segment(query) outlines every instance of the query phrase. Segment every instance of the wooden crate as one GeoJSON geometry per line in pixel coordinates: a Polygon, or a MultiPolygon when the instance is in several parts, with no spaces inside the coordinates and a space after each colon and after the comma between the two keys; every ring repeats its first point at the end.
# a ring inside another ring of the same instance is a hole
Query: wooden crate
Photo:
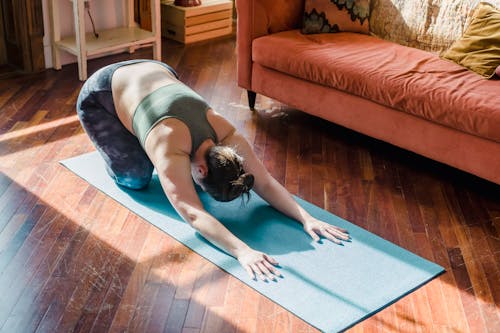
{"type": "Polygon", "coordinates": [[[232,30],[233,0],[202,0],[202,5],[193,7],[182,7],[173,5],[173,0],[162,1],[161,8],[161,18],[162,36],[171,39],[184,43],[190,43],[226,35],[231,34],[232,30]]]}

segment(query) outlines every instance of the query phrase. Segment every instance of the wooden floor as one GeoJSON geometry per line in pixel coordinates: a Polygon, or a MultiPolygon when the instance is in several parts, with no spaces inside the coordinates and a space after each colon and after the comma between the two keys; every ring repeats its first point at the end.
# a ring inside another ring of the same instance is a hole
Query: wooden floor
{"type": "MultiPolygon", "coordinates": [[[[0,332],[258,332],[317,332],[312,327],[213,265],[104,195],[58,164],[59,160],[94,150],[75,116],[75,102],[82,83],[77,80],[77,66],[68,64],[60,71],[49,70],[44,73],[0,80],[0,332]]],[[[380,236],[445,267],[447,272],[420,289],[351,329],[356,332],[500,332],[500,187],[459,171],[334,125],[259,96],[254,114],[247,109],[246,92],[236,86],[235,46],[234,37],[188,46],[166,42],[163,48],[163,60],[176,68],[182,79],[205,97],[216,110],[228,117],[251,142],[271,173],[293,193],[380,236]]],[[[134,55],[122,54],[90,61],[89,74],[104,65],[129,58],[151,58],[151,50],[139,50],[134,55]]]]}

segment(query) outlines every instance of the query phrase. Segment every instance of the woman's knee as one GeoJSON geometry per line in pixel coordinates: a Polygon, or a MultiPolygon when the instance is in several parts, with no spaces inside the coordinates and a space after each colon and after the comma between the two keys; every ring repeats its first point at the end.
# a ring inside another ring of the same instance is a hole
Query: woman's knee
{"type": "Polygon", "coordinates": [[[128,189],[139,190],[147,187],[151,180],[154,168],[149,161],[144,161],[144,163],[139,163],[135,165],[131,164],[126,165],[126,166],[122,163],[113,163],[110,161],[105,162],[105,168],[108,174],[115,182],[117,184],[128,189]]]}
{"type": "Polygon", "coordinates": [[[148,186],[151,180],[151,175],[144,175],[139,177],[135,176],[121,176],[115,175],[114,179],[117,184],[123,187],[134,190],[139,190],[143,189],[148,186]]]}

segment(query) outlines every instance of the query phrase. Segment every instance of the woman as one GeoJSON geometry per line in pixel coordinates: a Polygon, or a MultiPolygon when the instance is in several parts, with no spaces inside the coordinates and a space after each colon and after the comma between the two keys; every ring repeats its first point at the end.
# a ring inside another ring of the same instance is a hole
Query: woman
{"type": "Polygon", "coordinates": [[[275,279],[281,275],[275,267],[278,263],[266,254],[251,248],[235,236],[222,224],[205,210],[197,195],[193,181],[218,201],[229,201],[249,192],[251,188],[275,208],[303,224],[304,229],[316,242],[322,236],[338,244],[349,239],[347,231],[315,219],[296,202],[283,186],[272,177],[257,158],[246,139],[224,118],[209,107],[203,99],[179,80],[174,70],[164,63],[148,60],[132,60],[106,66],[91,76],[83,86],[77,101],[77,111],[83,127],[106,162],[108,172],[119,185],[133,189],[140,189],[148,185],[154,168],[156,168],[162,187],[170,202],[182,218],[211,242],[223,248],[236,258],[253,279],[257,274],[262,280],[275,279]]]}

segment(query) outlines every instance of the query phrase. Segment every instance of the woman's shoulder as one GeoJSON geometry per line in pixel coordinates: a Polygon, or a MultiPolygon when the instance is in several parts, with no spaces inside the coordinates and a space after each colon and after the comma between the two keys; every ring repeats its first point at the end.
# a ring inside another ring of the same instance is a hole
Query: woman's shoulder
{"type": "Polygon", "coordinates": [[[237,130],[234,125],[222,115],[218,113],[214,110],[210,108],[207,112],[207,118],[210,124],[216,133],[219,142],[224,142],[224,140],[233,135],[237,130]]]}
{"type": "Polygon", "coordinates": [[[146,151],[162,149],[163,153],[174,154],[189,154],[191,150],[191,136],[188,128],[181,120],[174,118],[167,118],[162,120],[151,129],[146,139],[145,145],[146,151]]]}

